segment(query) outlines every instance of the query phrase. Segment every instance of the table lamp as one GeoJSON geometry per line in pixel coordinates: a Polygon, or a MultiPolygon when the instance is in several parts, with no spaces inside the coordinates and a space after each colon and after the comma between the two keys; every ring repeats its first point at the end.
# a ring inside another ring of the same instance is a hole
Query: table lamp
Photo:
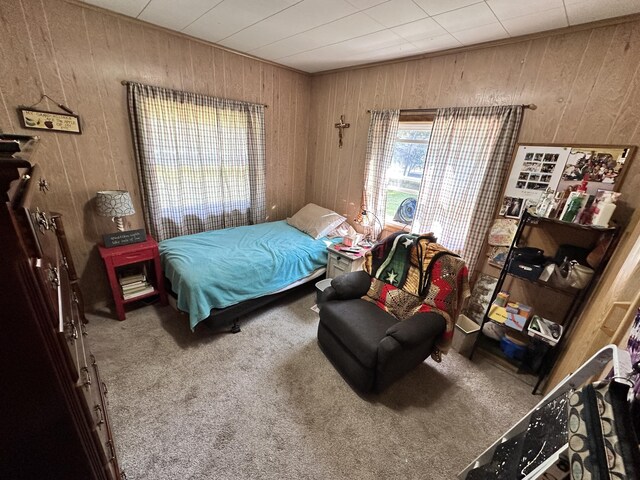
{"type": "Polygon", "coordinates": [[[129,192],[122,190],[109,190],[105,191],[97,191],[96,204],[97,213],[102,216],[111,217],[113,222],[116,223],[117,230],[121,232],[124,231],[124,227],[122,219],[123,216],[133,215],[135,211],[133,207],[129,192]]]}

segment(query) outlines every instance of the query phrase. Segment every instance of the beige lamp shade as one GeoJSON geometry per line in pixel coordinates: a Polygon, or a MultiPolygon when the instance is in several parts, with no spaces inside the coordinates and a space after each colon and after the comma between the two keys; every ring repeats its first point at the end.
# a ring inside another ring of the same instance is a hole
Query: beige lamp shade
{"type": "Polygon", "coordinates": [[[96,198],[96,209],[98,214],[102,216],[111,217],[116,224],[119,231],[123,231],[124,229],[121,217],[131,215],[135,213],[129,192],[122,190],[109,190],[105,191],[98,191],[96,198]]]}

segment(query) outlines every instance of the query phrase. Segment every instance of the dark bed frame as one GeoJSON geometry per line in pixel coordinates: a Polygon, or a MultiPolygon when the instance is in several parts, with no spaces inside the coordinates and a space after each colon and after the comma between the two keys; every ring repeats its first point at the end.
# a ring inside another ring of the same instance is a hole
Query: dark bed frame
{"type": "MultiPolygon", "coordinates": [[[[252,299],[246,300],[237,304],[221,309],[211,309],[210,316],[201,321],[210,328],[215,328],[215,323],[233,321],[230,332],[235,334],[241,331],[239,323],[239,318],[255,310],[271,303],[283,297],[308,285],[313,281],[317,282],[325,278],[326,272],[290,289],[252,299]]],[[[168,294],[177,299],[177,295],[173,290],[170,282],[165,276],[165,286],[168,294]]]]}

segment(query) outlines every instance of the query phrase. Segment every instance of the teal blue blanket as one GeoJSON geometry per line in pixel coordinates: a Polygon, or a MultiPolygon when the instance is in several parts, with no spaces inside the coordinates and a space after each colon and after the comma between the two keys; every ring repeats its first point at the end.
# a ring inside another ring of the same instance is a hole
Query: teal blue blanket
{"type": "Polygon", "coordinates": [[[189,313],[191,329],[209,316],[212,308],[224,308],[246,300],[273,293],[309,275],[318,268],[325,267],[327,262],[327,246],[332,241],[327,238],[317,240],[282,221],[230,228],[173,238],[160,242],[159,247],[164,274],[170,281],[177,296],[177,306],[181,310],[189,313]]]}

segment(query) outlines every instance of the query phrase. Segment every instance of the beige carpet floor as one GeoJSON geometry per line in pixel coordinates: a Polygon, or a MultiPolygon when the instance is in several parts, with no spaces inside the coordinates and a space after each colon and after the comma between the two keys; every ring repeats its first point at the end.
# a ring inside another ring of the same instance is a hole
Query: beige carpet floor
{"type": "Polygon", "coordinates": [[[125,321],[119,322],[107,316],[89,315],[89,339],[109,388],[110,409],[120,461],[130,480],[153,479],[451,479],[541,398],[530,394],[530,387],[486,360],[470,361],[452,351],[439,365],[429,360],[381,395],[364,397],[354,393],[322,353],[316,343],[317,315],[309,309],[316,302],[312,290],[303,290],[243,318],[241,333],[233,334],[204,328],[192,334],[185,319],[169,307],[149,306],[129,312],[125,321]]]}

